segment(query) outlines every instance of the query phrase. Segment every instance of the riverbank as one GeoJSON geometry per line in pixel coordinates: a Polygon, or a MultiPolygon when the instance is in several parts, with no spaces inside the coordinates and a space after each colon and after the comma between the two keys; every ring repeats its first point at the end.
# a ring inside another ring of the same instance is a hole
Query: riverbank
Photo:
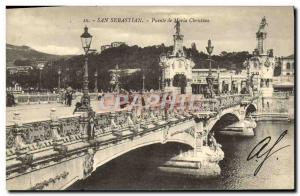
{"type": "Polygon", "coordinates": [[[294,116],[287,113],[256,113],[251,115],[254,120],[257,121],[289,121],[294,120],[294,116]]]}

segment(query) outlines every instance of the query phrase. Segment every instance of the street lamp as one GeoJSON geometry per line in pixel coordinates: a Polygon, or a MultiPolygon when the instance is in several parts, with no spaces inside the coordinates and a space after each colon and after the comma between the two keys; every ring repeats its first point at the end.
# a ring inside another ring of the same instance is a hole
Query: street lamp
{"type": "Polygon", "coordinates": [[[90,101],[88,85],[88,52],[89,52],[92,39],[92,35],[88,32],[88,28],[86,25],[84,28],[84,33],[80,36],[81,38],[82,46],[85,53],[85,62],[84,66],[83,85],[83,95],[81,99],[81,106],[79,110],[85,112],[91,110],[90,105],[90,101]]]}
{"type": "Polygon", "coordinates": [[[208,43],[208,47],[207,45],[206,49],[209,55],[209,75],[212,75],[211,70],[211,55],[213,51],[214,48],[211,43],[211,41],[209,38],[208,43]]]}
{"type": "Polygon", "coordinates": [[[165,64],[167,60],[167,56],[163,53],[164,54],[160,55],[160,61],[161,71],[160,69],[161,73],[161,91],[164,92],[165,88],[165,68],[166,64],[165,64]]]}
{"type": "Polygon", "coordinates": [[[61,72],[61,66],[59,66],[58,73],[58,94],[60,92],[61,80],[61,74],[62,70],[61,72]]]}
{"type": "Polygon", "coordinates": [[[92,35],[90,33],[89,35],[88,28],[86,25],[84,28],[84,33],[80,36],[81,38],[82,46],[86,55],[88,54],[90,47],[92,39],[92,35]]]}
{"type": "Polygon", "coordinates": [[[159,89],[158,89],[160,92],[161,88],[161,76],[159,76],[159,87],[158,85],[159,89]]]}
{"type": "Polygon", "coordinates": [[[209,73],[206,79],[208,86],[208,96],[209,98],[213,98],[215,94],[214,92],[213,81],[214,79],[212,75],[211,66],[211,55],[212,53],[214,48],[211,43],[211,41],[209,38],[208,43],[208,47],[207,45],[206,49],[209,55],[209,73]]]}
{"type": "Polygon", "coordinates": [[[144,72],[142,78],[143,81],[142,86],[143,84],[142,89],[143,93],[145,89],[145,82],[144,84],[145,78],[144,72]]]}
{"type": "Polygon", "coordinates": [[[218,67],[217,71],[218,77],[217,79],[218,83],[218,93],[219,95],[221,91],[220,86],[221,88],[220,81],[220,73],[219,64],[218,67]]]}
{"type": "Polygon", "coordinates": [[[44,67],[44,64],[40,63],[42,64],[38,64],[38,66],[37,66],[39,70],[39,84],[38,91],[42,90],[41,89],[42,74],[42,71],[44,67]]]}
{"type": "Polygon", "coordinates": [[[98,91],[98,84],[97,86],[98,80],[98,71],[96,70],[94,75],[95,79],[95,87],[94,90],[96,94],[98,91]]]}

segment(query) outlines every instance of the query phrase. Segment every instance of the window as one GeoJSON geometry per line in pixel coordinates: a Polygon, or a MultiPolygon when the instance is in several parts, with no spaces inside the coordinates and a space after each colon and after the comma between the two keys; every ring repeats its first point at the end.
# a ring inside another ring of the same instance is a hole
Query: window
{"type": "Polygon", "coordinates": [[[287,63],[286,65],[286,69],[290,69],[290,63],[287,63]]]}

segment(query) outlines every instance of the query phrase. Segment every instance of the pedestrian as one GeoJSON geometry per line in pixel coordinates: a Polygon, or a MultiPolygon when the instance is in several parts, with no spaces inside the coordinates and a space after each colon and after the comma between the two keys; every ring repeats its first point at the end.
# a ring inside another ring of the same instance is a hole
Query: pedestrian
{"type": "Polygon", "coordinates": [[[67,98],[67,105],[70,107],[72,104],[72,94],[73,93],[69,92],[67,98]]]}
{"type": "Polygon", "coordinates": [[[101,89],[101,91],[97,93],[98,100],[101,101],[102,97],[102,93],[103,95],[102,91],[101,89]]]}
{"type": "Polygon", "coordinates": [[[67,90],[64,94],[64,104],[67,105],[67,101],[69,92],[67,90]]]}

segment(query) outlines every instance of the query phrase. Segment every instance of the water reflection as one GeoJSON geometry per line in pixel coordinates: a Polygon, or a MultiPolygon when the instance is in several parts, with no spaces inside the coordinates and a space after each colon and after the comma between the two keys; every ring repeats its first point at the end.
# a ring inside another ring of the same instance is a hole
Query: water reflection
{"type": "Polygon", "coordinates": [[[204,190],[211,189],[209,190],[240,189],[276,189],[293,188],[294,180],[294,124],[290,122],[258,122],[255,131],[255,136],[247,138],[221,135],[216,135],[217,141],[222,144],[222,148],[225,154],[225,159],[219,163],[222,171],[221,175],[212,179],[197,179],[193,177],[185,176],[176,176],[161,172],[157,167],[172,156],[182,151],[188,151],[190,147],[182,144],[174,143],[160,145],[162,144],[153,145],[136,150],[113,160],[99,168],[86,180],[79,181],[70,187],[69,190],[171,190],[204,190]],[[247,157],[251,150],[259,141],[268,136],[272,137],[270,144],[274,143],[283,130],[288,130],[288,134],[282,140],[278,146],[290,145],[292,146],[280,151],[269,158],[264,164],[257,176],[253,175],[255,170],[259,163],[254,159],[250,161],[246,161],[247,157]]]}

